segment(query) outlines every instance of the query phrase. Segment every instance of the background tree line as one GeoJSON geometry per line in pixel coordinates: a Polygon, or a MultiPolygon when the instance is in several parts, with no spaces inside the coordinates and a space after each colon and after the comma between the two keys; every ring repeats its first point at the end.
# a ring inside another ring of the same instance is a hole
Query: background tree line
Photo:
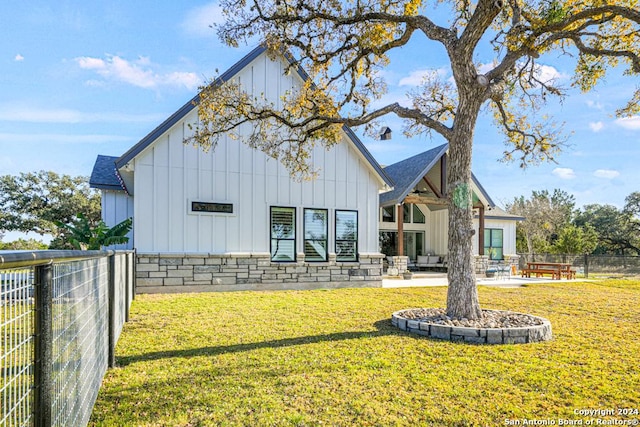
{"type": "Polygon", "coordinates": [[[83,176],[60,175],[51,171],[39,171],[39,172],[0,176],[0,250],[78,249],[96,249],[113,244],[123,243],[128,240],[125,236],[131,228],[131,219],[127,220],[111,228],[107,227],[101,219],[101,201],[100,194],[89,187],[88,178],[83,176]],[[1,241],[6,232],[33,232],[42,236],[49,235],[52,239],[49,244],[32,238],[5,242],[1,241]]]}
{"type": "Polygon", "coordinates": [[[611,205],[589,204],[579,208],[575,208],[575,198],[566,192],[555,188],[552,193],[547,190],[533,191],[529,199],[522,196],[516,198],[505,206],[508,212],[525,217],[524,221],[518,223],[516,244],[518,253],[596,254],[625,255],[640,255],[640,192],[634,192],[626,197],[624,207],[620,209],[611,205]]]}

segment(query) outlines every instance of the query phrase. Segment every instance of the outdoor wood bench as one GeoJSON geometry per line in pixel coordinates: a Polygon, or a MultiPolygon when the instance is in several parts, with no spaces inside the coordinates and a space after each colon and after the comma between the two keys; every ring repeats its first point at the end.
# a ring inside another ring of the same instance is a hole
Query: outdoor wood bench
{"type": "Polygon", "coordinates": [[[540,277],[546,274],[550,274],[552,278],[559,280],[564,277],[571,278],[575,278],[575,268],[571,268],[571,264],[567,263],[541,262],[527,262],[527,268],[522,270],[522,276],[529,278],[533,273],[536,277],[540,277]]]}
{"type": "Polygon", "coordinates": [[[574,268],[570,268],[570,269],[562,271],[562,277],[566,277],[568,280],[575,279],[576,277],[576,269],[574,268]]]}
{"type": "Polygon", "coordinates": [[[530,278],[531,274],[535,274],[535,277],[540,277],[545,274],[551,274],[552,278],[553,279],[560,278],[559,275],[558,269],[548,269],[538,268],[535,268],[531,269],[524,269],[520,272],[522,272],[522,277],[525,277],[530,278]]]}

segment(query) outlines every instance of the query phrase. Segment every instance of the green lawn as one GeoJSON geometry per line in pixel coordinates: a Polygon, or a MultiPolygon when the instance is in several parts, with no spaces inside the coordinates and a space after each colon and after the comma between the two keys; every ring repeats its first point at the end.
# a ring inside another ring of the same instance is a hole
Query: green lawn
{"type": "Polygon", "coordinates": [[[480,297],[483,308],[508,309],[546,317],[553,323],[554,341],[522,345],[483,346],[437,341],[401,332],[390,325],[391,312],[412,307],[444,307],[447,288],[361,289],[305,291],[253,292],[137,296],[132,308],[131,321],[126,325],[117,348],[117,367],[107,373],[95,407],[91,425],[152,426],[488,426],[508,425],[505,420],[583,420],[603,417],[575,415],[574,410],[629,408],[640,409],[640,282],[613,280],[594,283],[552,283],[514,289],[480,287],[480,297]]]}

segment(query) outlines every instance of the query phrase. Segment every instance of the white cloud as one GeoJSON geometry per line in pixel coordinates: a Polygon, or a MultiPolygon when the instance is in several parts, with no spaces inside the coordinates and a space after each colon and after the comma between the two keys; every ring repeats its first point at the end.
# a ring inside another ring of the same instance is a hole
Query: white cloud
{"type": "Polygon", "coordinates": [[[536,78],[544,83],[557,83],[558,80],[562,80],[568,78],[568,75],[565,74],[556,69],[555,67],[547,65],[542,65],[538,64],[536,67],[536,78]]]}
{"type": "Polygon", "coordinates": [[[600,121],[596,122],[591,122],[590,121],[589,126],[592,131],[597,133],[597,132],[601,131],[604,127],[604,123],[600,121]]]}
{"type": "Polygon", "coordinates": [[[397,86],[418,86],[424,82],[428,78],[441,78],[447,75],[447,70],[443,68],[437,69],[424,69],[412,71],[409,75],[400,79],[397,86]]]}
{"type": "Polygon", "coordinates": [[[14,61],[19,62],[21,62],[25,60],[24,56],[20,54],[16,54],[15,58],[14,56],[14,61]]]}
{"type": "Polygon", "coordinates": [[[130,123],[136,123],[157,122],[165,117],[159,114],[135,114],[113,113],[109,112],[103,113],[90,113],[69,109],[45,109],[36,107],[8,105],[0,105],[0,121],[22,122],[35,123],[82,123],[107,122],[130,123]]]}
{"type": "Polygon", "coordinates": [[[576,175],[573,169],[569,168],[555,168],[552,172],[553,174],[561,179],[570,180],[568,179],[573,179],[577,176],[576,175]]]}
{"type": "MultiPolygon", "coordinates": [[[[153,69],[158,67],[151,63],[149,57],[141,57],[136,61],[132,62],[115,55],[107,55],[106,59],[87,57],[79,57],[74,59],[82,69],[93,71],[105,79],[121,82],[138,87],[150,89],[162,86],[169,86],[184,87],[190,90],[196,89],[201,82],[196,73],[186,72],[181,72],[159,73],[153,69]]],[[[88,84],[95,85],[98,83],[94,80],[90,80],[88,84]]]]}
{"type": "Polygon", "coordinates": [[[15,143],[68,144],[86,143],[95,144],[123,142],[127,142],[133,139],[128,136],[93,134],[22,134],[0,133],[0,142],[15,143]]]}
{"type": "Polygon", "coordinates": [[[603,169],[599,169],[595,171],[593,175],[599,178],[608,179],[613,179],[619,176],[620,174],[618,171],[614,170],[603,169]]]}
{"type": "Polygon", "coordinates": [[[212,24],[222,23],[224,21],[223,10],[216,2],[194,8],[188,11],[180,25],[184,32],[191,36],[200,38],[205,37],[207,38],[216,37],[215,29],[210,28],[212,24]]]}
{"type": "Polygon", "coordinates": [[[626,129],[633,130],[640,130],[640,116],[635,116],[631,117],[627,117],[616,119],[615,123],[626,129]]]}

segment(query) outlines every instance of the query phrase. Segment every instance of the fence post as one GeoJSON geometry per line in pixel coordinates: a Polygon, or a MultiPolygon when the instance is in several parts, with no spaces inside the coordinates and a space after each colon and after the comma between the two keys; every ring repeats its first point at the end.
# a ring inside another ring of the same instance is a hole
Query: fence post
{"type": "Polygon", "coordinates": [[[133,262],[133,269],[132,273],[133,281],[133,294],[132,292],[133,298],[131,299],[135,300],[135,298],[137,291],[137,250],[135,249],[134,248],[132,256],[133,262]]]}
{"type": "Polygon", "coordinates": [[[52,345],[53,341],[52,306],[53,268],[52,263],[34,267],[34,298],[36,305],[35,317],[34,364],[34,383],[35,387],[34,402],[35,427],[50,427],[52,423],[52,407],[53,385],[52,365],[53,355],[52,345]]]}
{"type": "Polygon", "coordinates": [[[124,285],[125,312],[125,322],[129,322],[129,313],[131,301],[130,300],[130,288],[131,284],[130,269],[131,265],[129,253],[123,253],[124,263],[124,278],[125,276],[124,285]]]}
{"type": "Polygon", "coordinates": [[[584,270],[585,278],[588,278],[589,272],[589,258],[588,254],[585,254],[584,257],[584,270]]]}
{"type": "Polygon", "coordinates": [[[115,366],[115,255],[113,251],[108,257],[108,267],[109,271],[108,278],[108,360],[107,358],[108,367],[111,368],[115,366]]]}

